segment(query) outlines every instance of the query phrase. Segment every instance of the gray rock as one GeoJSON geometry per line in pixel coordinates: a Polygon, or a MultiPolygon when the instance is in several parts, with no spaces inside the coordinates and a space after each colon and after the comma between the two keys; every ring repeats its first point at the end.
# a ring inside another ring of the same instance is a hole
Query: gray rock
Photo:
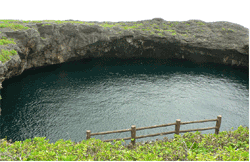
{"type": "MultiPolygon", "coordinates": [[[[208,23],[198,20],[191,20],[183,22],[169,22],[160,18],[156,18],[151,20],[139,21],[138,23],[140,28],[131,28],[136,26],[137,22],[121,22],[122,24],[114,27],[106,28],[100,26],[101,22],[94,25],[65,23],[61,24],[35,23],[33,28],[26,30],[21,30],[17,31],[0,29],[0,32],[8,38],[13,38],[17,44],[8,46],[8,48],[14,49],[18,51],[18,55],[13,57],[5,63],[0,65],[0,83],[6,79],[21,74],[25,69],[62,63],[67,61],[93,57],[113,57],[124,58],[141,57],[166,59],[170,58],[185,59],[199,63],[210,62],[227,65],[238,66],[245,68],[249,68],[249,30],[240,25],[228,22],[214,22],[208,23]],[[123,29],[125,23],[130,29],[123,29]],[[148,27],[152,30],[142,30],[148,27]]],[[[0,46],[2,49],[7,47],[0,46]]]]}

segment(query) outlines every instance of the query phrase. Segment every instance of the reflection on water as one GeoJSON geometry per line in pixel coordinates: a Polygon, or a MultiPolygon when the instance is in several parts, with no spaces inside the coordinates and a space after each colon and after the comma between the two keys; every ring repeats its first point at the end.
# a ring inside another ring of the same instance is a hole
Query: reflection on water
{"type": "MultiPolygon", "coordinates": [[[[234,130],[240,125],[249,126],[249,91],[248,72],[214,64],[205,64],[199,65],[188,62],[184,62],[172,60],[167,61],[151,59],[143,59],[139,60],[133,59],[126,60],[116,59],[89,59],[61,64],[24,72],[22,75],[8,80],[3,83],[2,95],[1,138],[7,137],[13,140],[23,140],[37,136],[42,137],[46,137],[52,142],[62,139],[66,140],[79,141],[86,139],[86,130],[93,132],[110,131],[114,130],[127,129],[134,125],[138,128],[148,126],[172,123],[179,119],[182,121],[191,121],[207,119],[216,119],[218,115],[222,115],[222,123],[220,131],[227,131],[234,126],[234,130]]],[[[174,126],[143,130],[136,133],[137,136],[169,131],[174,131],[174,126]]],[[[197,128],[214,127],[216,122],[208,122],[206,123],[201,123],[182,125],[180,130],[197,128]]],[[[104,139],[130,137],[130,132],[119,133],[99,136],[94,136],[95,138],[104,139]]],[[[159,136],[139,139],[138,141],[161,139],[165,136],[159,136]]],[[[201,133],[214,133],[214,130],[208,130],[201,133]]],[[[167,137],[172,138],[173,134],[167,135],[167,137]]]]}

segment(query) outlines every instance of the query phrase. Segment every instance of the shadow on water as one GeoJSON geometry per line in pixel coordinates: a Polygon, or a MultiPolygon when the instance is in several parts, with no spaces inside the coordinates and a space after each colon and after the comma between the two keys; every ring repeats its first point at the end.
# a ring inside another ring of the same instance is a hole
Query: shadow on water
{"type": "MultiPolygon", "coordinates": [[[[249,110],[248,106],[249,102],[249,70],[245,69],[209,63],[205,64],[197,64],[182,60],[133,59],[100,58],[102,59],[87,59],[69,62],[58,65],[50,66],[27,70],[21,75],[10,79],[3,82],[3,89],[1,90],[2,100],[1,106],[2,110],[1,123],[1,138],[7,137],[14,141],[19,140],[23,140],[37,136],[42,137],[47,137],[52,142],[62,139],[76,141],[80,141],[86,138],[86,130],[90,130],[96,132],[127,129],[134,125],[137,127],[142,127],[175,122],[177,118],[183,121],[191,121],[207,119],[215,119],[218,115],[222,115],[222,122],[221,131],[225,130],[228,131],[233,126],[234,130],[240,125],[249,126],[249,110]]],[[[174,125],[170,127],[151,129],[138,132],[137,135],[143,135],[169,131],[174,131],[174,125]]],[[[215,122],[210,122],[204,125],[200,124],[191,124],[181,126],[181,130],[198,128],[211,127],[215,127],[215,122]]],[[[98,136],[94,136],[95,138],[104,139],[130,137],[130,132],[98,136]]],[[[139,139],[138,141],[154,140],[164,138],[161,136],[139,139]]],[[[214,130],[208,130],[201,133],[214,133],[214,130]]],[[[166,135],[170,138],[174,135],[166,135]]]]}

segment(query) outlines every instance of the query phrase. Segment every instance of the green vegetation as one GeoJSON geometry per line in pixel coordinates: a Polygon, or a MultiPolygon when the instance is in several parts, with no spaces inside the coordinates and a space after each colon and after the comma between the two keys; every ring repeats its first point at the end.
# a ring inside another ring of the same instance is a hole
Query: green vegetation
{"type": "MultiPolygon", "coordinates": [[[[82,21],[70,21],[52,20],[44,20],[40,21],[22,21],[24,23],[47,23],[42,25],[42,26],[47,25],[51,25],[50,23],[62,24],[65,23],[76,23],[90,25],[98,25],[105,28],[119,27],[120,29],[127,30],[139,30],[142,32],[146,32],[151,31],[148,33],[155,34],[154,30],[156,30],[162,33],[157,35],[163,36],[163,33],[166,32],[171,32],[172,35],[176,35],[177,34],[175,30],[172,30],[174,26],[179,24],[179,22],[168,22],[161,24],[160,25],[155,23],[151,24],[147,22],[143,23],[132,22],[128,22],[124,23],[125,22],[115,23],[106,22],[102,23],[90,23],[82,21]]],[[[0,20],[1,21],[5,23],[0,24],[0,28],[10,28],[15,30],[28,29],[30,28],[28,27],[26,27],[20,24],[17,23],[21,22],[18,20],[0,20]]],[[[205,24],[201,22],[197,22],[198,25],[203,25],[205,24]]],[[[191,25],[187,23],[186,23],[187,26],[191,25]]],[[[122,32],[118,32],[116,33],[120,33],[122,32]]]]}
{"type": "Polygon", "coordinates": [[[201,22],[197,22],[198,25],[205,25],[205,24],[201,22]]]}
{"type": "Polygon", "coordinates": [[[222,28],[223,31],[227,31],[225,30],[230,31],[234,32],[234,30],[229,28],[228,29],[222,28]]]}
{"type": "Polygon", "coordinates": [[[179,22],[174,22],[176,26],[177,24],[178,26],[179,22]]]}
{"type": "Polygon", "coordinates": [[[117,25],[115,25],[104,24],[100,26],[105,27],[109,27],[110,28],[115,26],[117,25]]]}
{"type": "Polygon", "coordinates": [[[174,25],[175,24],[171,24],[170,27],[173,27],[174,25]]]}
{"type": "Polygon", "coordinates": [[[145,28],[140,30],[144,31],[150,31],[152,29],[148,28],[145,28]]]}
{"type": "Polygon", "coordinates": [[[17,141],[13,143],[4,139],[0,140],[0,160],[7,161],[21,160],[24,161],[60,161],[64,160],[71,161],[85,161],[89,160],[94,161],[151,161],[155,160],[158,161],[232,161],[249,161],[249,128],[240,126],[234,131],[224,131],[219,133],[219,135],[213,134],[202,134],[198,131],[194,133],[185,133],[183,136],[175,134],[173,139],[163,138],[165,139],[151,142],[141,143],[137,142],[135,146],[129,145],[125,145],[124,141],[113,141],[113,144],[109,142],[103,142],[98,139],[92,139],[86,140],[76,143],[70,140],[64,141],[62,139],[54,143],[47,143],[50,141],[44,139],[47,137],[36,137],[32,139],[27,139],[24,141],[17,141]]]}
{"type": "Polygon", "coordinates": [[[0,20],[0,21],[5,22],[0,24],[0,28],[10,28],[14,30],[29,29],[28,27],[22,26],[24,25],[13,23],[18,21],[20,20],[0,20]]]}
{"type": "Polygon", "coordinates": [[[139,29],[139,26],[143,26],[143,24],[141,23],[139,24],[135,24],[134,26],[130,26],[124,27],[123,26],[120,28],[127,29],[139,29]]]}
{"type": "Polygon", "coordinates": [[[173,34],[171,35],[176,35],[176,32],[177,31],[173,30],[169,29],[171,30],[166,30],[164,31],[171,32],[173,34]]]}
{"type": "MultiPolygon", "coordinates": [[[[0,24],[0,28],[10,28],[16,30],[22,30],[29,29],[29,27],[25,27],[25,25],[20,24],[20,22],[27,23],[46,23],[41,26],[47,25],[51,25],[51,23],[62,24],[69,23],[76,24],[94,25],[98,25],[104,28],[110,28],[117,27],[123,30],[135,30],[139,31],[143,33],[157,34],[160,36],[165,36],[166,33],[170,32],[171,35],[176,35],[179,33],[178,32],[174,30],[175,25],[177,25],[181,22],[170,22],[170,21],[159,24],[155,23],[151,24],[150,21],[146,21],[142,23],[140,22],[120,22],[114,23],[116,22],[91,23],[83,21],[70,21],[52,20],[32,21],[11,20],[0,20],[1,22],[5,22],[0,24]]],[[[203,22],[199,21],[195,23],[201,27],[202,29],[202,25],[206,25],[203,22]]],[[[182,36],[189,37],[188,32],[186,29],[186,34],[181,34],[182,36]]],[[[226,31],[231,31],[235,32],[233,31],[235,30],[222,28],[222,30],[226,31]]],[[[117,30],[116,34],[121,34],[124,32],[118,31],[117,30]]],[[[191,25],[188,23],[184,23],[187,27],[191,25]]],[[[201,29],[199,31],[204,32],[204,31],[205,30],[201,29]]],[[[43,38],[41,39],[45,39],[47,38],[43,38]]]]}
{"type": "Polygon", "coordinates": [[[160,36],[165,36],[161,33],[156,33],[160,36]]]}
{"type": "MultiPolygon", "coordinates": [[[[4,63],[9,60],[10,60],[10,56],[16,55],[17,53],[17,51],[13,50],[7,50],[1,49],[0,54],[0,60],[3,64],[4,63]]],[[[12,38],[10,40],[5,37],[2,37],[0,40],[0,45],[4,45],[6,46],[8,44],[17,44],[13,41],[15,40],[12,38]]]]}
{"type": "Polygon", "coordinates": [[[2,37],[0,40],[0,45],[14,44],[17,44],[15,43],[13,38],[10,39],[12,40],[8,40],[6,37],[2,37]]]}
{"type": "Polygon", "coordinates": [[[186,34],[181,34],[182,36],[187,37],[189,36],[186,34]]]}
{"type": "Polygon", "coordinates": [[[3,64],[4,63],[9,60],[10,60],[10,56],[13,56],[17,54],[17,51],[13,50],[15,49],[11,50],[7,50],[1,49],[0,54],[0,60],[3,64]]]}
{"type": "Polygon", "coordinates": [[[29,28],[24,26],[20,24],[16,24],[10,23],[7,22],[7,23],[0,24],[0,28],[10,28],[16,30],[25,29],[29,29],[29,28]]]}
{"type": "Polygon", "coordinates": [[[50,24],[43,24],[42,26],[48,25],[52,25],[50,24]]]}
{"type": "Polygon", "coordinates": [[[166,30],[166,31],[174,33],[177,31],[174,30],[166,30]]]}
{"type": "Polygon", "coordinates": [[[22,21],[25,23],[31,23],[29,22],[36,23],[42,23],[42,21],[31,21],[27,20],[29,21],[22,21]]]}

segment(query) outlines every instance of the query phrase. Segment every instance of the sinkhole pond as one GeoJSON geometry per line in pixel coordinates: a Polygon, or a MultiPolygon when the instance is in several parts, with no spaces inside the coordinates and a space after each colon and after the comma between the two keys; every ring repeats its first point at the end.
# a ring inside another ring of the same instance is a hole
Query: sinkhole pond
{"type": "MultiPolygon", "coordinates": [[[[136,125],[137,128],[176,122],[179,118],[182,122],[209,119],[216,119],[218,115],[222,115],[222,121],[220,131],[229,131],[232,127],[235,131],[240,125],[245,126],[249,126],[249,76],[247,70],[239,69],[228,66],[210,63],[202,64],[198,64],[182,60],[134,59],[102,58],[95,59],[84,59],[76,61],[67,62],[62,64],[27,70],[21,75],[9,79],[3,82],[3,88],[1,91],[1,134],[0,138],[12,139],[12,141],[24,141],[25,139],[37,137],[45,137],[53,143],[60,139],[69,140],[78,142],[86,139],[86,130],[91,130],[92,133],[98,132],[118,130],[131,128],[131,125],[136,125]]],[[[137,136],[170,131],[174,131],[174,126],[142,130],[135,132],[137,136]]],[[[210,122],[181,125],[180,130],[210,127],[214,127],[216,122],[210,122]]],[[[130,132],[92,136],[103,140],[108,139],[130,137],[130,132]]],[[[139,139],[136,141],[145,141],[159,139],[163,139],[163,137],[174,138],[173,134],[139,139]]],[[[202,134],[214,133],[215,129],[211,130],[201,131],[202,134]]]]}

